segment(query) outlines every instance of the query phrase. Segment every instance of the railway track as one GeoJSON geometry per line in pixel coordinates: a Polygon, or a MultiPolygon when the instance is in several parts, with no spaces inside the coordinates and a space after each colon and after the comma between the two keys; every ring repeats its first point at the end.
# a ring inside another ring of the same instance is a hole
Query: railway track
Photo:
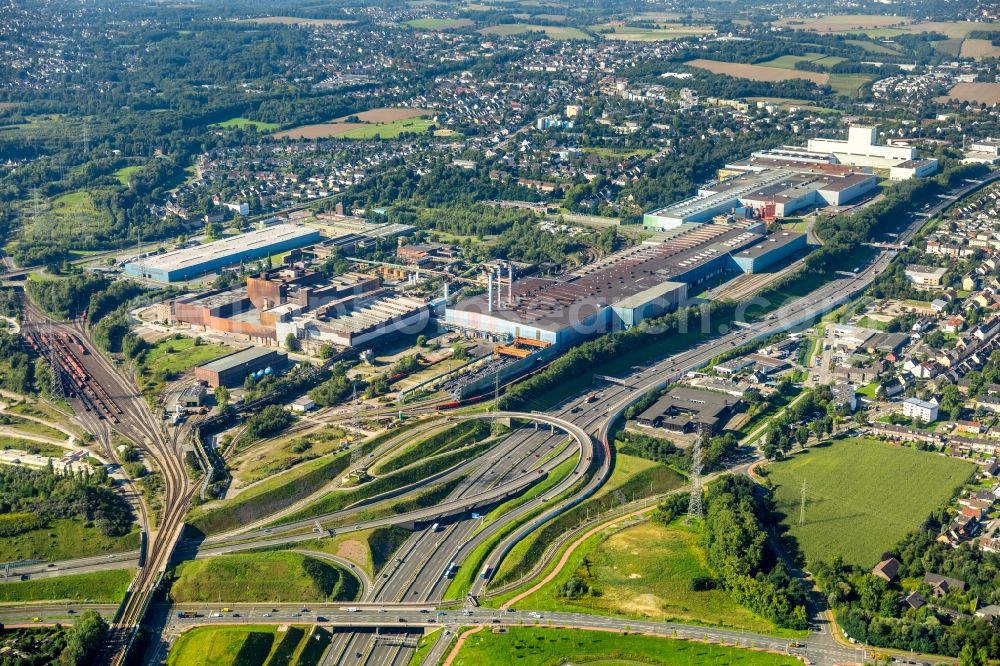
{"type": "Polygon", "coordinates": [[[116,460],[111,434],[115,432],[133,442],[142,452],[147,463],[163,476],[162,509],[159,524],[154,527],[149,518],[150,512],[145,500],[139,502],[144,530],[144,548],[140,554],[140,566],[111,625],[109,637],[102,655],[102,662],[117,665],[124,663],[146,610],[173,552],[184,526],[184,517],[195,488],[191,485],[185,468],[183,448],[176,432],[170,437],[164,432],[132,378],[105,358],[93,342],[83,322],[66,323],[52,320],[25,297],[23,304],[27,340],[51,362],[70,399],[80,407],[81,418],[112,460],[116,460]]]}

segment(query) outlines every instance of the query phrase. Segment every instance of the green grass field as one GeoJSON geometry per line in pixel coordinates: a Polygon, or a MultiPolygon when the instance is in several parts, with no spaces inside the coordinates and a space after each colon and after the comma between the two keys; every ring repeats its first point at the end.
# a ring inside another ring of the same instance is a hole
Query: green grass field
{"type": "Polygon", "coordinates": [[[481,34],[489,36],[507,36],[520,35],[531,32],[544,32],[548,38],[558,41],[567,40],[577,40],[588,41],[594,39],[591,35],[575,27],[561,26],[538,25],[521,23],[501,24],[478,30],[481,34]]]}
{"type": "Polygon", "coordinates": [[[847,439],[817,447],[766,467],[767,474],[776,486],[775,495],[776,506],[789,536],[797,542],[808,564],[840,555],[846,562],[866,568],[874,565],[884,551],[897,543],[905,534],[918,527],[931,511],[949,500],[975,469],[972,463],[873,440],[847,439]],[[803,479],[806,483],[806,501],[805,524],[798,524],[803,479]]]}
{"type": "Polygon", "coordinates": [[[898,51],[885,45],[864,40],[853,40],[849,39],[844,41],[846,43],[861,48],[869,52],[885,55],[898,55],[898,51]]]}
{"type": "Polygon", "coordinates": [[[171,649],[167,658],[167,666],[262,666],[268,658],[274,647],[280,639],[276,626],[252,625],[234,626],[202,627],[183,632],[171,649]]]}
{"type": "Polygon", "coordinates": [[[374,123],[354,128],[346,132],[336,135],[337,138],[360,139],[372,139],[376,137],[387,139],[395,138],[405,132],[420,134],[426,132],[434,122],[430,118],[414,117],[385,123],[374,123]]]}
{"type": "Polygon", "coordinates": [[[252,128],[260,132],[268,132],[276,130],[280,127],[280,124],[252,120],[244,117],[235,117],[219,123],[216,125],[224,128],[238,128],[243,129],[248,128],[252,128]]]}
{"type": "Polygon", "coordinates": [[[444,30],[458,28],[470,27],[475,24],[470,19],[454,19],[425,17],[408,21],[405,24],[416,29],[437,30],[444,30]]]}
{"type": "Polygon", "coordinates": [[[57,459],[62,457],[68,450],[52,444],[14,437],[0,435],[0,450],[14,450],[23,451],[35,455],[43,456],[57,459]]]}
{"type": "Polygon", "coordinates": [[[136,165],[134,166],[128,166],[120,169],[114,172],[114,175],[123,186],[128,186],[130,176],[143,168],[140,166],[136,165]]]}
{"type": "Polygon", "coordinates": [[[604,24],[591,26],[591,30],[600,34],[601,38],[606,40],[639,41],[647,42],[654,41],[665,41],[694,36],[699,36],[713,33],[714,29],[710,26],[686,26],[679,24],[662,24],[655,28],[642,28],[627,26],[612,26],[604,24]]]}
{"type": "Polygon", "coordinates": [[[105,571],[71,575],[0,584],[0,603],[36,601],[65,601],[103,603],[120,603],[135,574],[135,569],[114,569],[105,571]]]}
{"type": "Polygon", "coordinates": [[[723,664],[730,666],[791,666],[801,662],[791,657],[715,645],[657,637],[582,630],[512,627],[508,633],[498,634],[483,631],[469,637],[453,663],[457,666],[482,666],[486,664],[516,663],[520,666],[548,666],[564,664],[583,663],[609,665],[660,664],[669,666],[723,664]]]}
{"type": "Polygon", "coordinates": [[[722,589],[691,591],[690,584],[695,577],[710,575],[704,553],[698,544],[699,534],[688,527],[678,524],[667,526],[646,522],[614,533],[594,535],[574,551],[565,568],[546,586],[519,603],[522,607],[542,610],[580,612],[668,621],[674,620],[767,633],[776,632],[775,625],[735,603],[722,589]],[[593,591],[592,595],[574,599],[559,597],[559,589],[574,576],[585,580],[593,591]]]}
{"type": "Polygon", "coordinates": [[[102,535],[96,527],[86,525],[82,519],[57,519],[51,521],[48,527],[0,539],[0,561],[6,562],[27,559],[56,560],[71,559],[109,553],[122,552],[139,548],[139,533],[137,529],[122,537],[110,537],[102,535]]]}
{"type": "Polygon", "coordinates": [[[258,553],[225,555],[183,562],[176,570],[176,577],[169,593],[173,600],[179,602],[259,602],[299,601],[304,602],[349,601],[355,599],[360,585],[352,574],[327,561],[307,557],[298,553],[277,551],[258,553]]]}
{"type": "Polygon", "coordinates": [[[859,74],[830,74],[829,84],[836,93],[853,98],[858,97],[859,89],[871,80],[870,76],[859,74]]]}
{"type": "Polygon", "coordinates": [[[321,430],[313,431],[303,434],[266,441],[262,445],[251,447],[241,452],[233,459],[228,462],[231,472],[239,487],[274,476],[297,465],[340,450],[347,446],[346,433],[336,426],[328,425],[321,430]]]}
{"type": "Polygon", "coordinates": [[[181,337],[172,337],[159,342],[144,354],[138,368],[140,377],[140,388],[144,394],[155,398],[161,394],[167,382],[177,379],[180,375],[196,366],[234,351],[230,348],[221,345],[203,342],[195,346],[195,338],[181,337]]]}

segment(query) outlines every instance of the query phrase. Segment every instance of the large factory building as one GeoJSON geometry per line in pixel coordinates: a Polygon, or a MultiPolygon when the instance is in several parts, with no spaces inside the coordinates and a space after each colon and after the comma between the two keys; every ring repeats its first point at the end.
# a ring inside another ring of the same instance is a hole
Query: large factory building
{"type": "Polygon", "coordinates": [[[731,225],[713,224],[687,224],[657,236],[641,245],[623,250],[559,278],[527,277],[504,286],[490,284],[487,294],[468,299],[446,309],[445,324],[451,328],[501,338],[524,338],[543,341],[562,347],[611,330],[627,328],[675,309],[686,302],[689,287],[737,269],[733,254],[761,242],[760,223],[742,222],[731,225]]]}
{"type": "Polygon", "coordinates": [[[277,253],[310,245],[321,240],[320,232],[311,228],[289,224],[280,224],[204,244],[135,260],[124,265],[124,272],[129,275],[138,276],[161,282],[173,282],[187,280],[246,261],[260,259],[277,253]]]}

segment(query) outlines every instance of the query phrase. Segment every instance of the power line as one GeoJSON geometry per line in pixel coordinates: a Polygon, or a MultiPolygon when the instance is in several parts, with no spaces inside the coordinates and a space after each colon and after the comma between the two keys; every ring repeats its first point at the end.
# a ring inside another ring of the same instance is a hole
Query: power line
{"type": "Polygon", "coordinates": [[[688,511],[688,521],[701,520],[703,516],[702,489],[701,477],[702,465],[701,436],[695,442],[693,446],[692,459],[690,472],[691,488],[688,511]]]}
{"type": "Polygon", "coordinates": [[[804,525],[805,520],[806,502],[806,491],[807,487],[806,480],[804,477],[801,492],[801,499],[799,521],[800,526],[804,525]]]}

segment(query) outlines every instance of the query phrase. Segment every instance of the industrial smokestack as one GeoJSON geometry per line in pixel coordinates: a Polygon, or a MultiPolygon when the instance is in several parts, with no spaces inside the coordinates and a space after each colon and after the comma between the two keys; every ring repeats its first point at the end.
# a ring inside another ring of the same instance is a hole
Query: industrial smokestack
{"type": "Polygon", "coordinates": [[[488,274],[488,311],[491,312],[493,311],[493,273],[491,270],[488,274]]]}
{"type": "Polygon", "coordinates": [[[513,303],[512,295],[513,275],[513,266],[510,261],[508,264],[508,276],[509,280],[508,287],[508,308],[512,307],[513,303]]]}

